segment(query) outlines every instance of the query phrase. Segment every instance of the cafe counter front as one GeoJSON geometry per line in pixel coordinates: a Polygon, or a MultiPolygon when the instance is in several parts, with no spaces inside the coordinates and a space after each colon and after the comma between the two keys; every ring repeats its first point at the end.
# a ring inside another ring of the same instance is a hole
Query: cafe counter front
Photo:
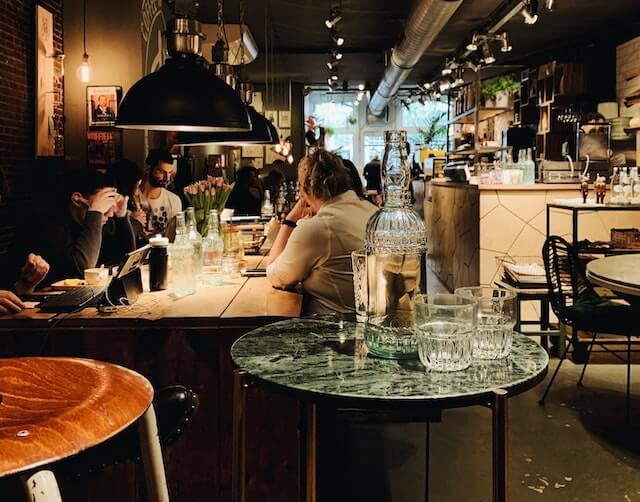
{"type": "MultiPolygon", "coordinates": [[[[502,260],[523,261],[525,257],[541,259],[541,252],[547,233],[547,204],[559,199],[570,199],[576,204],[581,196],[579,184],[480,185],[431,180],[430,196],[425,199],[425,215],[428,237],[430,268],[450,290],[463,286],[489,285],[500,278],[502,260]]],[[[610,228],[625,228],[640,227],[640,211],[600,211],[594,210],[578,212],[578,238],[593,241],[610,241],[610,228]]],[[[571,212],[551,207],[549,214],[549,235],[562,235],[571,242],[573,225],[571,212]]],[[[590,198],[596,197],[591,189],[590,198]]]]}

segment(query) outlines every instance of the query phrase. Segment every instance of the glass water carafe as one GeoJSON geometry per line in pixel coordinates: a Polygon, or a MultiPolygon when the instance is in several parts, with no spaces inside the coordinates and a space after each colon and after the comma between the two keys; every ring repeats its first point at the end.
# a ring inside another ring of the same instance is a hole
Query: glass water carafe
{"type": "Polygon", "coordinates": [[[423,219],[412,209],[409,187],[410,179],[410,168],[407,156],[406,131],[386,131],[385,136],[385,153],[381,167],[382,175],[383,206],[371,217],[367,224],[365,238],[365,251],[367,255],[367,288],[368,292],[366,342],[369,353],[381,357],[394,359],[417,358],[417,347],[415,329],[414,296],[426,290],[425,270],[426,236],[423,219]]]}

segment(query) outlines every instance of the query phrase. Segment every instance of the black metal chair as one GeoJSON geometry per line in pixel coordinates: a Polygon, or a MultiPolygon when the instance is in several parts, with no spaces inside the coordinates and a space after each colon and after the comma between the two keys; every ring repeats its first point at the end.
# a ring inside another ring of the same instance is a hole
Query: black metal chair
{"type": "MultiPolygon", "coordinates": [[[[141,462],[141,456],[136,423],[105,442],[74,456],[52,465],[57,478],[66,479],[81,478],[99,474],[106,468],[112,465],[127,462],[141,462]]],[[[163,449],[171,444],[182,434],[189,424],[197,410],[199,402],[198,395],[190,389],[177,385],[163,388],[156,392],[153,403],[156,413],[160,444],[163,449]]]]}
{"type": "MultiPolygon", "coordinates": [[[[543,255],[549,291],[549,299],[553,311],[561,323],[572,328],[574,332],[578,330],[593,333],[581,374],[577,384],[581,385],[590,356],[598,334],[622,336],[627,337],[627,354],[626,419],[629,420],[630,406],[631,337],[637,320],[637,315],[630,306],[608,300],[598,295],[587,278],[585,268],[573,246],[560,236],[549,236],[543,245],[543,255]]],[[[566,347],[539,403],[543,405],[547,395],[573,342],[573,335],[566,347]]],[[[615,354],[615,352],[603,346],[607,351],[615,354]]]]}

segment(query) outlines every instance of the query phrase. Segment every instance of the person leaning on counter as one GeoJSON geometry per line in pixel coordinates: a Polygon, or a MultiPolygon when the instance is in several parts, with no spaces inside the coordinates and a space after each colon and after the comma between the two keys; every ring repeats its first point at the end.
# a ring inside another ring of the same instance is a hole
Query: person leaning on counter
{"type": "Polygon", "coordinates": [[[282,224],[272,248],[267,258],[267,277],[273,286],[280,288],[290,287],[302,282],[303,294],[303,313],[350,313],[354,311],[354,297],[351,258],[351,251],[362,249],[367,221],[378,210],[374,205],[359,198],[354,191],[350,174],[339,157],[323,150],[318,150],[301,160],[298,171],[301,197],[282,224]]]}

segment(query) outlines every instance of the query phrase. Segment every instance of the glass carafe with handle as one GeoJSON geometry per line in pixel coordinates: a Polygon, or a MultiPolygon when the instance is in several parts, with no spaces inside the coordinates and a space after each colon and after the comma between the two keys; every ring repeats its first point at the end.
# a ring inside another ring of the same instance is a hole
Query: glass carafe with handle
{"type": "Polygon", "coordinates": [[[365,338],[369,352],[376,356],[393,359],[417,358],[414,306],[414,297],[426,288],[425,272],[426,236],[423,219],[413,210],[409,186],[411,182],[407,150],[406,131],[385,131],[385,154],[381,165],[383,205],[368,221],[365,236],[365,251],[367,255],[367,326],[365,338]]]}

